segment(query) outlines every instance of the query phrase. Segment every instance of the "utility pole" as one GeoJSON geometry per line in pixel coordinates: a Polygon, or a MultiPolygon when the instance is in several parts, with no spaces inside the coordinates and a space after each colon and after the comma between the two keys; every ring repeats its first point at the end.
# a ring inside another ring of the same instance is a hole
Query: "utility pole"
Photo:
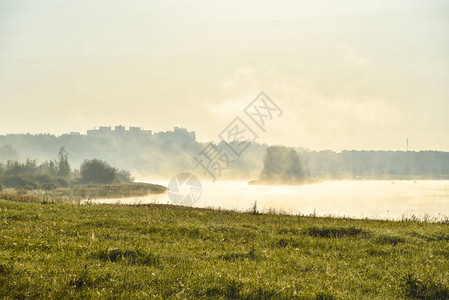
{"type": "Polygon", "coordinates": [[[406,139],[406,148],[407,150],[406,151],[408,152],[408,144],[409,146],[408,140],[408,136],[406,139]]]}

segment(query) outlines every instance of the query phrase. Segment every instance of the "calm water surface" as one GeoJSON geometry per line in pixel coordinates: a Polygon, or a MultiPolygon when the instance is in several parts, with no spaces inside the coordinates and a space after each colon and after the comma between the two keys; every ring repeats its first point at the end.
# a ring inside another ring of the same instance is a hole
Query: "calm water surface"
{"type": "MultiPolygon", "coordinates": [[[[265,211],[272,209],[288,213],[294,213],[323,215],[342,216],[360,218],[397,219],[414,216],[421,218],[426,216],[435,219],[443,219],[449,216],[449,181],[445,180],[437,181],[430,180],[416,181],[327,181],[317,184],[297,186],[249,186],[246,181],[231,181],[203,182],[201,198],[195,203],[195,207],[211,207],[244,211],[252,209],[255,200],[259,211],[265,211]]],[[[113,203],[130,204],[161,203],[166,204],[171,202],[166,193],[162,195],[132,198],[114,199],[96,199],[93,203],[113,203]]],[[[151,182],[167,186],[168,181],[152,181],[151,182]]]]}

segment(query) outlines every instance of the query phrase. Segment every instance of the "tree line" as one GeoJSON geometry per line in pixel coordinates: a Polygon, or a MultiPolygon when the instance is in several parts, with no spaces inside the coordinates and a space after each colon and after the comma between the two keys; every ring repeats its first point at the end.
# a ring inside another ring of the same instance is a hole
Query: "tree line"
{"type": "Polygon", "coordinates": [[[5,163],[0,162],[0,190],[4,188],[21,188],[27,190],[39,189],[48,190],[80,184],[103,184],[131,182],[134,180],[129,171],[117,169],[106,162],[98,159],[87,159],[83,161],[79,169],[72,169],[68,157],[68,153],[63,146],[59,151],[57,159],[46,161],[39,165],[35,159],[28,159],[24,162],[9,160],[5,163]]]}
{"type": "MultiPolygon", "coordinates": [[[[103,136],[67,135],[56,136],[47,134],[20,134],[0,135],[0,160],[5,164],[7,160],[22,161],[27,157],[36,157],[42,160],[51,161],[62,145],[70,152],[70,163],[79,169],[86,157],[95,157],[100,160],[105,161],[121,169],[125,169],[146,176],[171,177],[178,173],[187,171],[200,174],[201,170],[193,158],[204,149],[205,144],[196,141],[193,133],[183,130],[176,130],[150,135],[107,135],[103,136]]],[[[340,152],[330,151],[314,151],[303,148],[293,148],[298,153],[306,178],[335,179],[385,179],[402,178],[449,179],[449,152],[435,151],[344,151],[340,152]]],[[[254,142],[238,157],[228,151],[229,157],[231,161],[229,169],[223,172],[221,179],[257,179],[263,167],[263,161],[268,145],[254,142]]],[[[223,143],[216,145],[227,152],[228,147],[223,143]]]]}

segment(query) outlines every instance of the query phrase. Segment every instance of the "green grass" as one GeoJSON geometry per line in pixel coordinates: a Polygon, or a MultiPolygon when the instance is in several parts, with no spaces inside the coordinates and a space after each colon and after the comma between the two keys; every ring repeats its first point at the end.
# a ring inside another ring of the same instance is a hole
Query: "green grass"
{"type": "Polygon", "coordinates": [[[283,215],[242,213],[161,205],[122,206],[25,203],[0,200],[0,298],[12,299],[31,298],[107,298],[212,299],[449,299],[449,224],[412,221],[393,222],[389,221],[303,217],[283,215]]]}

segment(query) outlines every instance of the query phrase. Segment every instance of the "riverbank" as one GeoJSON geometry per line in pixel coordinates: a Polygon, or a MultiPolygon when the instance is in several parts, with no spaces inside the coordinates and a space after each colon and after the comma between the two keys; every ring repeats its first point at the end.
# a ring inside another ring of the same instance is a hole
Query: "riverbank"
{"type": "Polygon", "coordinates": [[[50,190],[22,190],[8,189],[0,192],[0,199],[4,199],[19,202],[52,203],[79,203],[84,200],[120,198],[141,197],[151,195],[156,195],[165,193],[169,190],[161,185],[137,182],[135,183],[99,184],[84,184],[74,185],[69,187],[50,190]]]}
{"type": "Polygon", "coordinates": [[[375,299],[409,297],[447,299],[449,295],[449,223],[428,223],[416,221],[394,222],[390,221],[303,217],[271,214],[244,213],[163,205],[143,205],[129,206],[22,203],[0,200],[0,298],[109,298],[114,297],[137,298],[186,298],[293,299],[297,298],[334,299],[346,298],[375,299]]]}

